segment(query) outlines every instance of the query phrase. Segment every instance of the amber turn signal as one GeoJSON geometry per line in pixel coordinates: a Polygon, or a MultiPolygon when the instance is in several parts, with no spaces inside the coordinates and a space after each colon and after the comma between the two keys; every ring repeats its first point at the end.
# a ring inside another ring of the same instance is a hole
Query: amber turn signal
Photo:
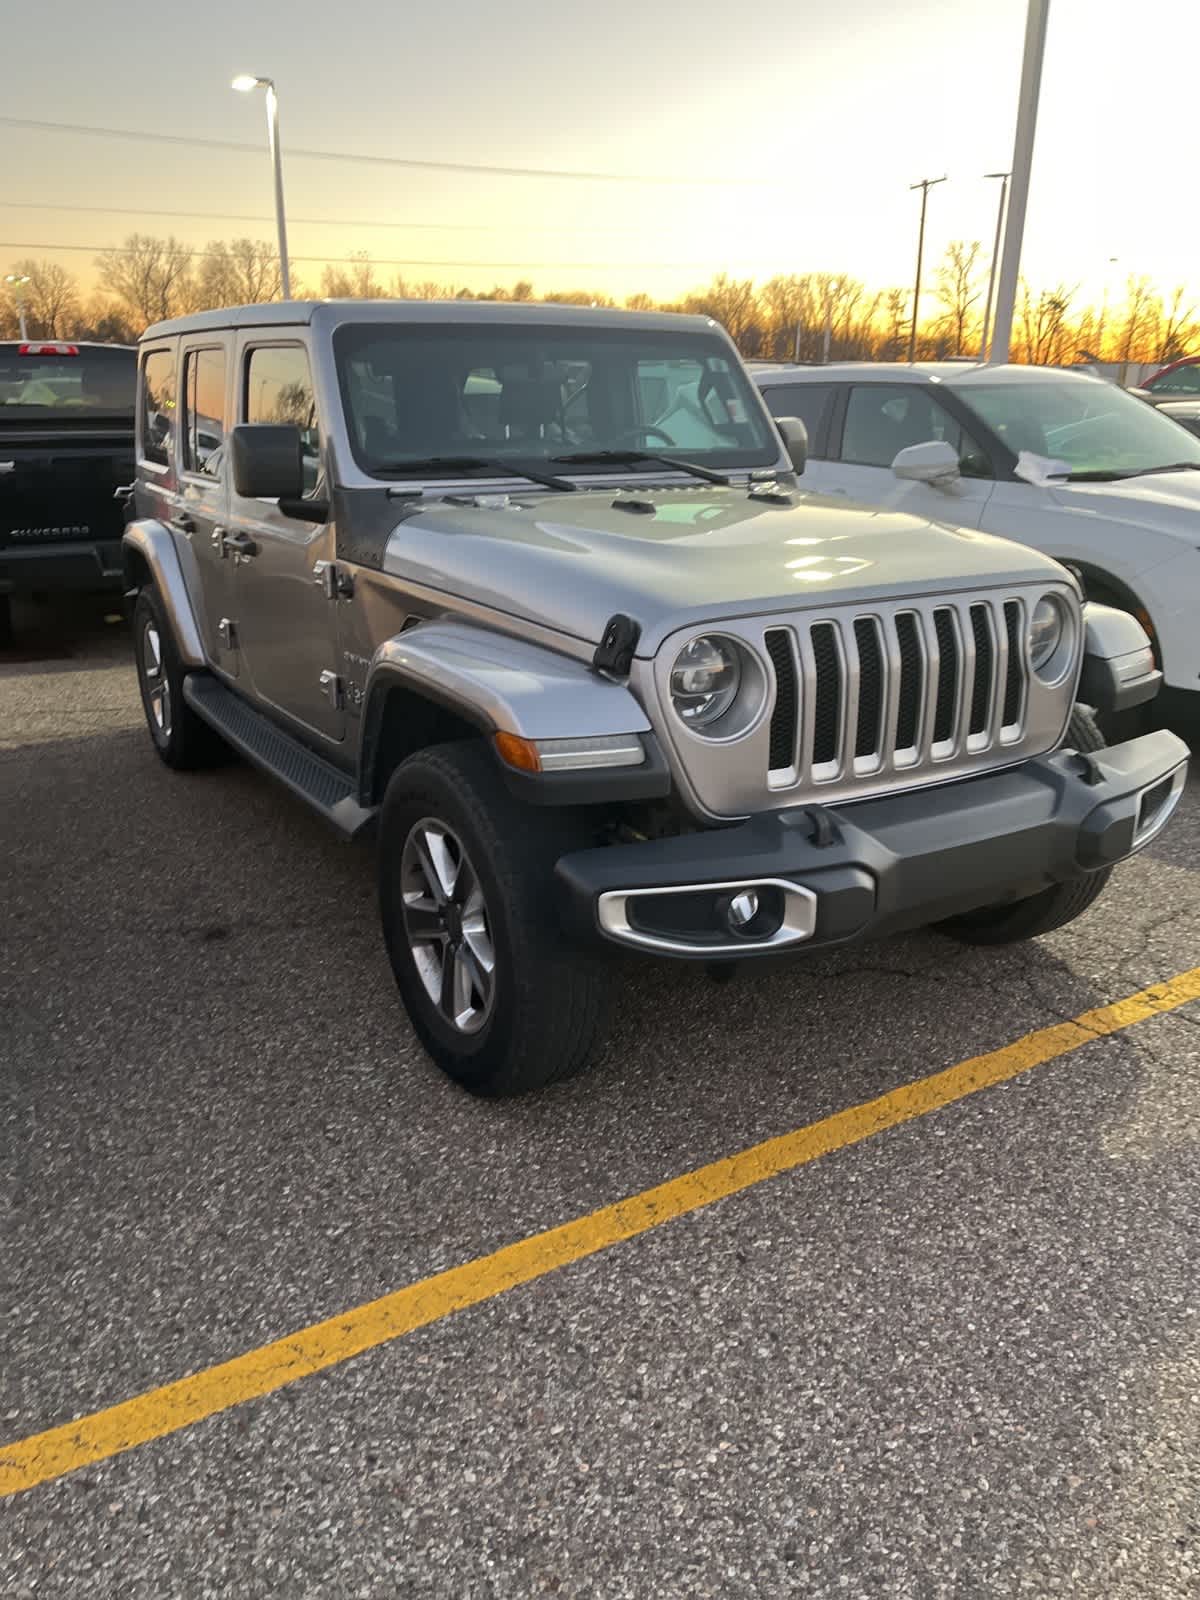
{"type": "Polygon", "coordinates": [[[515,769],[528,772],[539,772],[542,768],[541,756],[535,742],[512,733],[501,731],[494,735],[495,746],[503,761],[515,769]]]}

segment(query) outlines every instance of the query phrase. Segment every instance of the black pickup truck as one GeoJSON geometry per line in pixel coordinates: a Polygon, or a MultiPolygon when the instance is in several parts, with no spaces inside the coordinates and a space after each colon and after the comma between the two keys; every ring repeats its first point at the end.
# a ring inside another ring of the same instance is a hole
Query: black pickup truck
{"type": "Polygon", "coordinates": [[[131,347],[91,343],[27,341],[0,343],[0,643],[11,633],[10,597],[16,593],[117,588],[122,586],[120,547],[125,515],[114,491],[134,478],[134,408],[136,353],[131,347]]]}

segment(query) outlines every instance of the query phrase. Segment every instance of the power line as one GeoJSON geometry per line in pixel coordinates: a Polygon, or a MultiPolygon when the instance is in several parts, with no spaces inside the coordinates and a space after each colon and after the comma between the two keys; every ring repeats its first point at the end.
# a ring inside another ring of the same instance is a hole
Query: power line
{"type": "MultiPolygon", "coordinates": [[[[575,170],[499,166],[471,163],[436,161],[342,151],[313,150],[289,145],[286,151],[287,158],[356,163],[464,174],[662,186],[703,187],[735,186],[749,188],[765,187],[765,180],[720,179],[575,170]]],[[[257,144],[154,132],[0,116],[0,124],[43,132],[55,132],[239,152],[262,156],[262,147],[257,144]]]]}
{"type": "MultiPolygon", "coordinates": [[[[688,269],[702,265],[697,262],[641,262],[609,261],[579,262],[527,261],[498,262],[465,260],[425,260],[405,258],[378,258],[362,256],[336,257],[318,255],[314,256],[288,256],[291,261],[309,264],[366,266],[403,266],[429,268],[455,267],[482,270],[627,270],[688,269]]],[[[49,242],[0,242],[0,251],[31,250],[67,251],[97,254],[136,254],[127,247],[96,244],[69,244],[49,242]]],[[[221,254],[210,250],[188,250],[179,253],[190,259],[202,259],[221,254]]]]}
{"type": "MultiPolygon", "coordinates": [[[[559,236],[563,230],[563,224],[533,225],[522,222],[491,224],[380,221],[376,219],[358,219],[292,216],[289,212],[288,223],[297,225],[420,231],[552,233],[559,236]]],[[[28,202],[0,199],[0,208],[100,215],[121,215],[267,224],[275,221],[274,216],[149,208],[77,205],[73,203],[28,202]]],[[[609,236],[622,230],[607,226],[591,228],[572,227],[572,233],[602,233],[609,236]]],[[[626,228],[641,235],[645,228],[626,228]]]]}

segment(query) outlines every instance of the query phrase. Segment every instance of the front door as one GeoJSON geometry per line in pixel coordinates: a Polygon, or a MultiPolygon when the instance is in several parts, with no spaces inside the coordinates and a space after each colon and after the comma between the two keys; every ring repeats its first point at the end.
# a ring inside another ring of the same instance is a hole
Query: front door
{"type": "Polygon", "coordinates": [[[825,492],[841,493],[864,503],[959,526],[979,528],[987,501],[994,487],[993,470],[985,452],[937,398],[931,385],[874,383],[852,385],[847,392],[840,425],[834,425],[830,460],[815,465],[811,486],[825,492]],[[959,457],[962,477],[947,489],[897,478],[891,468],[896,455],[907,446],[937,440],[951,443],[959,457]]]}
{"type": "MultiPolygon", "coordinates": [[[[339,670],[337,604],[328,597],[318,564],[334,560],[332,525],[306,522],[284,516],[275,501],[241,499],[232,488],[226,542],[234,589],[236,625],[244,671],[256,697],[308,730],[334,742],[345,737],[345,714],[339,670]]],[[[304,443],[306,495],[314,498],[324,493],[320,428],[307,352],[302,343],[261,342],[246,338],[239,358],[238,417],[248,423],[293,423],[300,427],[304,443]]]]}
{"type": "Polygon", "coordinates": [[[237,676],[239,667],[236,633],[232,621],[234,600],[229,563],[224,546],[229,497],[226,442],[228,430],[231,339],[218,335],[184,347],[179,448],[178,509],[172,524],[177,540],[186,541],[201,592],[200,623],[209,659],[229,676],[237,676]]]}

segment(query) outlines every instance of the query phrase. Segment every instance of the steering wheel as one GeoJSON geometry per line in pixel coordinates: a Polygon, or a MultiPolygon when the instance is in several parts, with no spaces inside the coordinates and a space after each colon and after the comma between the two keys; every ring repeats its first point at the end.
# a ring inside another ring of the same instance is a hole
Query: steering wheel
{"type": "Polygon", "coordinates": [[[653,425],[644,425],[627,430],[611,442],[608,448],[617,449],[628,443],[637,444],[645,441],[647,436],[652,434],[668,446],[672,448],[676,447],[676,442],[665,430],[653,425]]]}

